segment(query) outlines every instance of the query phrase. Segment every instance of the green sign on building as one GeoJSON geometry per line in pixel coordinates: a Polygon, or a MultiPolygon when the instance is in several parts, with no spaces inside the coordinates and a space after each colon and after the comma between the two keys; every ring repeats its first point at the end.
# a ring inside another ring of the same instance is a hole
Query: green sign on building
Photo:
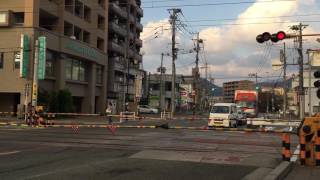
{"type": "Polygon", "coordinates": [[[23,34],[21,36],[21,42],[20,59],[20,65],[21,63],[20,72],[20,77],[22,78],[26,78],[28,72],[28,68],[30,55],[30,40],[28,36],[29,35],[23,34]]]}
{"type": "Polygon", "coordinates": [[[38,71],[38,79],[41,80],[45,79],[45,75],[46,61],[46,37],[42,37],[44,36],[38,38],[39,44],[39,54],[38,71]]]}

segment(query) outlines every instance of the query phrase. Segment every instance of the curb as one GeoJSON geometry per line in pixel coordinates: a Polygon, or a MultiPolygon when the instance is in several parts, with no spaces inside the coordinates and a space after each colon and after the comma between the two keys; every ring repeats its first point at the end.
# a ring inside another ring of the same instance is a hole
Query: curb
{"type": "Polygon", "coordinates": [[[285,178],[291,170],[293,166],[293,162],[290,162],[284,161],[282,162],[274,169],[268,174],[267,175],[263,180],[280,180],[285,178]]]}

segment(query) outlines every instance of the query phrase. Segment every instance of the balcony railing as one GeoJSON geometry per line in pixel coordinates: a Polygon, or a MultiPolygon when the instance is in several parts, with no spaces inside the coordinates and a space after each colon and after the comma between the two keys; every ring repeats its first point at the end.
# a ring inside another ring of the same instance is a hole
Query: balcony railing
{"type": "Polygon", "coordinates": [[[137,9],[137,14],[141,16],[142,18],[144,14],[143,15],[143,11],[142,8],[137,6],[136,11],[137,9]]]}
{"type": "Polygon", "coordinates": [[[113,32],[124,37],[126,36],[126,30],[122,28],[122,27],[117,24],[113,22],[112,21],[109,25],[109,31],[113,32]]]}
{"type": "Polygon", "coordinates": [[[141,23],[137,23],[136,26],[136,27],[141,33],[143,30],[143,25],[141,23]]]}
{"type": "Polygon", "coordinates": [[[118,53],[124,55],[124,48],[120,45],[114,42],[110,41],[108,43],[108,47],[110,50],[118,53]]]}
{"type": "Polygon", "coordinates": [[[138,39],[135,39],[136,46],[137,45],[139,45],[137,46],[142,47],[142,40],[137,38],[138,39]]]}
{"type": "Polygon", "coordinates": [[[110,11],[114,12],[115,13],[121,17],[125,19],[127,18],[127,14],[125,10],[120,7],[115,3],[114,2],[110,2],[109,5],[110,11]]]}

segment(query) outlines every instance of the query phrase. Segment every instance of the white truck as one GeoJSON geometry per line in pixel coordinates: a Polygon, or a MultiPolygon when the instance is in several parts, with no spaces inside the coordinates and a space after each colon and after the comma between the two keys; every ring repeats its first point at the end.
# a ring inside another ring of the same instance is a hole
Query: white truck
{"type": "Polygon", "coordinates": [[[236,104],[232,103],[215,103],[210,112],[208,124],[208,126],[223,127],[233,127],[233,128],[237,127],[238,123],[238,117],[237,108],[236,104]]]}

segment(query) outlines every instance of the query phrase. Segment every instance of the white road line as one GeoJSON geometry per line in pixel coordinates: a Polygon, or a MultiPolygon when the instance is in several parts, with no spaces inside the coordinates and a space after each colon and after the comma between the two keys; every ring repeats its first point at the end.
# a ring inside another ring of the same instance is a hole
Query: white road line
{"type": "Polygon", "coordinates": [[[4,152],[0,153],[0,156],[8,155],[13,154],[19,153],[21,151],[12,151],[8,152],[4,152]]]}
{"type": "Polygon", "coordinates": [[[293,154],[293,155],[290,160],[290,162],[296,162],[298,159],[298,157],[300,153],[300,145],[298,145],[296,149],[293,154]]]}

